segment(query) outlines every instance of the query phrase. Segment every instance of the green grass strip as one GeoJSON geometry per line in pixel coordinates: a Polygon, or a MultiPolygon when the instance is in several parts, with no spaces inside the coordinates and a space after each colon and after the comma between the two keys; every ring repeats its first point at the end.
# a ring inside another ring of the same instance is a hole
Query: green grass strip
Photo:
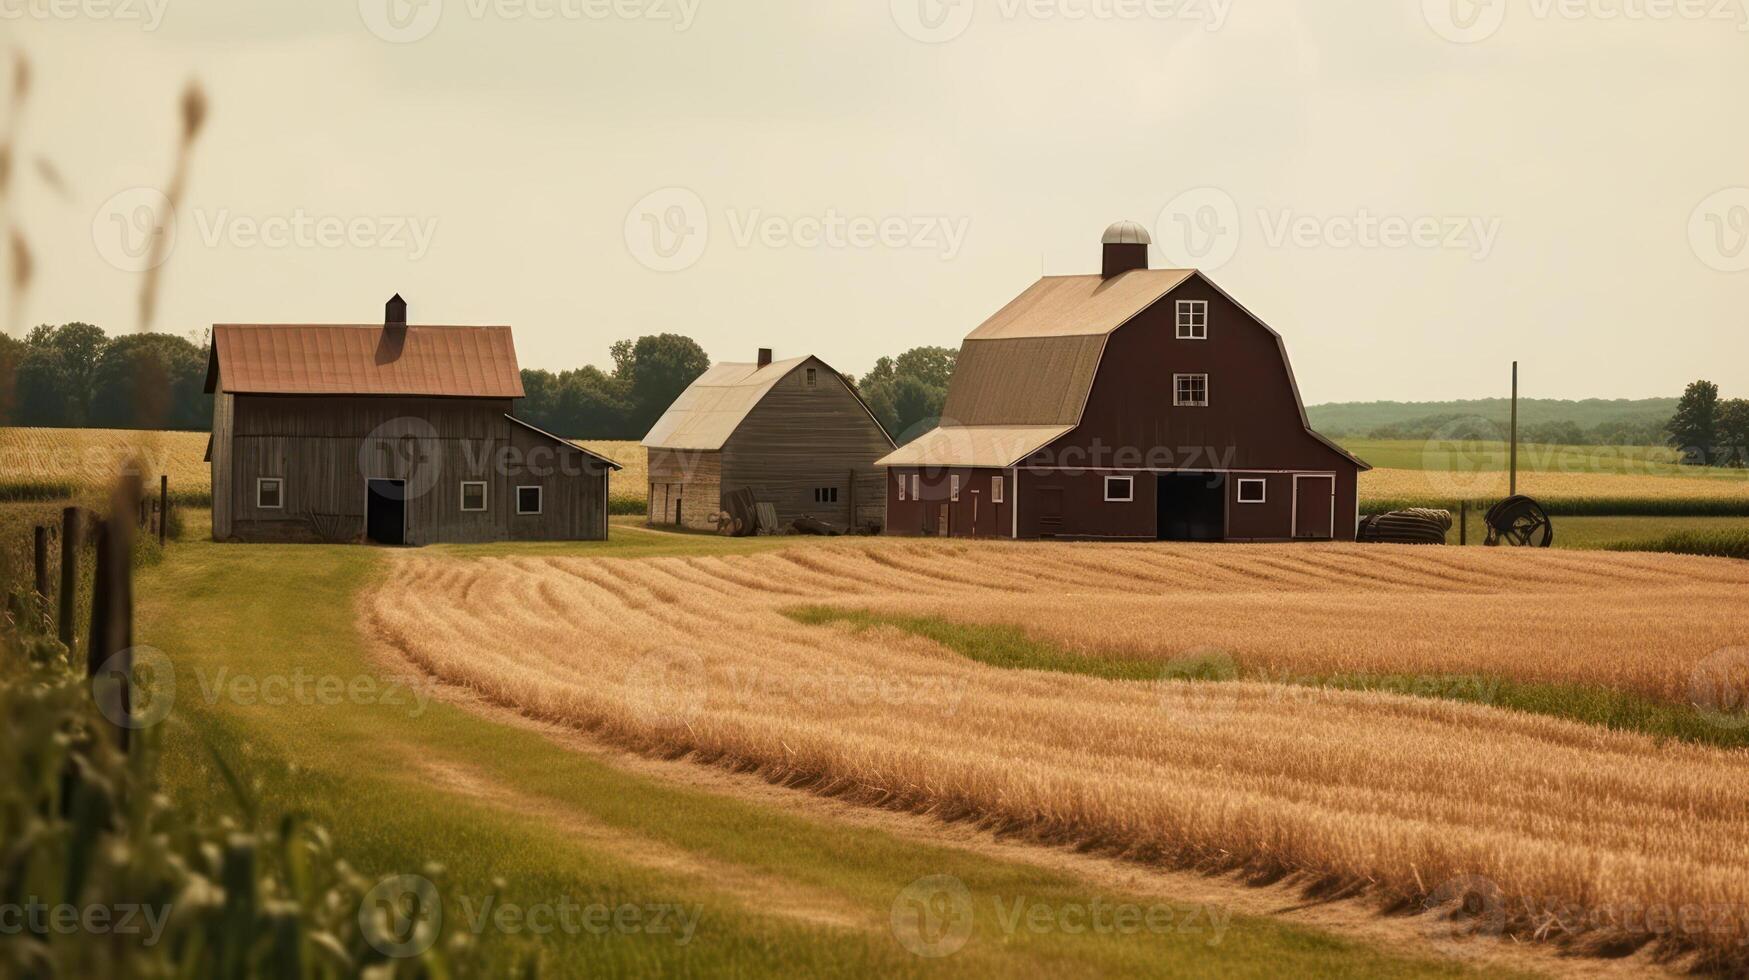
{"type": "Polygon", "coordinates": [[[1684,742],[1730,748],[1749,746],[1749,720],[1741,716],[1721,717],[1689,705],[1671,704],[1629,692],[1588,685],[1520,681],[1491,675],[1401,674],[1288,675],[1266,669],[1244,667],[1223,654],[1167,661],[1134,657],[1079,654],[1033,636],[1016,626],[961,623],[934,616],[912,616],[806,605],[783,611],[788,618],[806,625],[846,624],[859,632],[882,626],[896,628],[934,641],[972,660],[999,668],[1040,670],[1127,681],[1189,680],[1211,682],[1242,680],[1275,683],[1295,688],[1385,692],[1487,705],[1684,742]]]}

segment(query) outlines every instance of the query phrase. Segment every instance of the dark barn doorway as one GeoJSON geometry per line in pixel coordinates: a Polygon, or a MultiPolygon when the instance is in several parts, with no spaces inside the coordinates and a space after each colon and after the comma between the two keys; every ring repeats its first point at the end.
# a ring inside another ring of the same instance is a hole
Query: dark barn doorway
{"type": "Polygon", "coordinates": [[[1157,487],[1157,524],[1159,541],[1219,541],[1225,538],[1225,515],[1226,477],[1221,473],[1169,473],[1159,475],[1157,487]]]}
{"type": "Polygon", "coordinates": [[[370,479],[367,483],[366,535],[368,540],[379,544],[399,546],[405,544],[406,504],[406,485],[404,480],[370,479]]]}

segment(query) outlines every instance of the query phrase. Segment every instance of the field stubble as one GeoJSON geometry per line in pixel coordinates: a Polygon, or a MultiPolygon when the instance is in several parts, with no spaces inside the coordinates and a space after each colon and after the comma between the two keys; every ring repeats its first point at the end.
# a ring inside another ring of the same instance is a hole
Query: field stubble
{"type": "Polygon", "coordinates": [[[1264,683],[1139,682],[986,667],[901,630],[803,626],[779,611],[802,604],[921,610],[1018,622],[1085,648],[1161,659],[1219,647],[1242,659],[1269,654],[1294,673],[1357,669],[1564,679],[1678,696],[1699,663],[1724,640],[1743,637],[1740,601],[1749,566],[1672,556],[1423,552],[1348,546],[1242,549],[974,545],[875,541],[722,558],[453,560],[400,555],[387,581],[364,602],[375,633],[425,670],[519,711],[655,754],[696,758],[826,794],[1177,866],[1300,880],[1324,894],[1372,893],[1388,905],[1415,904],[1453,880],[1486,879],[1503,896],[1499,928],[1559,941],[1696,950],[1714,962],[1743,965],[1749,918],[1749,786],[1743,754],[1446,700],[1264,683]],[[1647,928],[1647,910],[1662,910],[1667,928],[1647,928]]]}

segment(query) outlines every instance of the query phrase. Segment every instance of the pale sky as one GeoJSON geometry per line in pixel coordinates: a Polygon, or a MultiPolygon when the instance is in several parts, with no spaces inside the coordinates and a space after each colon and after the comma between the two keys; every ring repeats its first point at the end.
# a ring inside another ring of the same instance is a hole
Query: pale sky
{"type": "Polygon", "coordinates": [[[416,323],[511,323],[524,367],[604,365],[613,339],[666,330],[691,335],[720,361],[812,353],[859,375],[879,356],[926,343],[951,346],[1040,275],[1097,272],[1102,229],[1125,217],[1155,228],[1155,267],[1193,263],[1285,336],[1307,402],[1502,396],[1510,359],[1523,360],[1527,396],[1648,398],[1709,376],[1730,395],[1749,395],[1749,251],[1748,0],[1403,0],[1351,3],[1304,0],[422,0],[0,0],[0,27],[35,67],[12,206],[38,260],[24,322],[92,321],[114,332],[136,329],[139,240],[121,230],[169,181],[180,87],[198,77],[212,100],[165,275],[158,329],[186,334],[215,322],[374,322],[391,292],[405,295],[416,323]],[[40,154],[63,174],[67,196],[52,194],[27,161],[40,154]]]}

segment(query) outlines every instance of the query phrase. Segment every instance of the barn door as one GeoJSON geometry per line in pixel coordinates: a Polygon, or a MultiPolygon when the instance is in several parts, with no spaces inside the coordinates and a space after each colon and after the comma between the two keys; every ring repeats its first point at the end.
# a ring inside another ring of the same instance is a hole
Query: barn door
{"type": "Polygon", "coordinates": [[[1333,538],[1335,495],[1335,478],[1330,475],[1294,475],[1294,509],[1292,535],[1297,539],[1328,540],[1333,538]]]}

